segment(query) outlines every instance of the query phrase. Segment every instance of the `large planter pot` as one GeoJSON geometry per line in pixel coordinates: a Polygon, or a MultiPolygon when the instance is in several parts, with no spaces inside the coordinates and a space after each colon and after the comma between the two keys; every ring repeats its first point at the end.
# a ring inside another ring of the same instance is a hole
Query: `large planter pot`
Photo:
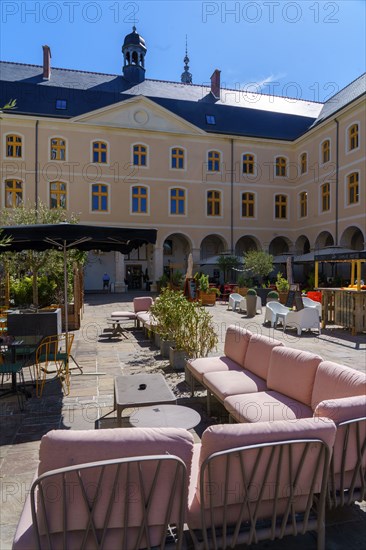
{"type": "Polygon", "coordinates": [[[205,293],[201,291],[199,293],[199,299],[202,303],[202,305],[215,305],[216,301],[216,293],[205,293]]]}
{"type": "Polygon", "coordinates": [[[169,358],[169,350],[170,346],[174,345],[174,342],[161,339],[160,342],[160,352],[163,358],[169,358]]]}
{"type": "Polygon", "coordinates": [[[246,297],[247,311],[247,317],[254,317],[256,314],[256,308],[257,296],[255,295],[248,295],[247,293],[246,297]]]}
{"type": "Polygon", "coordinates": [[[170,366],[175,370],[182,371],[185,369],[186,361],[186,352],[183,350],[178,350],[174,347],[170,347],[169,350],[169,358],[170,366]]]}
{"type": "Polygon", "coordinates": [[[259,287],[255,288],[256,291],[258,296],[260,296],[262,304],[262,306],[265,306],[269,292],[274,289],[268,288],[259,287]]]}
{"type": "Polygon", "coordinates": [[[279,300],[281,304],[285,305],[287,300],[288,295],[288,291],[278,291],[279,295],[279,300]]]}
{"type": "Polygon", "coordinates": [[[160,335],[156,332],[154,332],[154,345],[158,348],[160,349],[161,340],[160,335]]]}

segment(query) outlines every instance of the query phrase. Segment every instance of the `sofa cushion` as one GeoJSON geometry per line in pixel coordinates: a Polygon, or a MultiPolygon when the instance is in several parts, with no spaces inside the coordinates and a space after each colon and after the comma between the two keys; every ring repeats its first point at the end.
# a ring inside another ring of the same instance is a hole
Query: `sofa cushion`
{"type": "Polygon", "coordinates": [[[134,312],[137,313],[141,311],[148,311],[153,303],[153,301],[152,297],[148,296],[146,297],[137,297],[133,299],[134,312]]]}
{"type": "Polygon", "coordinates": [[[274,390],[309,406],[311,406],[311,402],[314,382],[316,371],[322,359],[320,356],[308,352],[290,348],[277,346],[273,349],[270,360],[270,364],[268,372],[267,385],[270,390],[274,390]]]}
{"type": "Polygon", "coordinates": [[[129,319],[133,320],[136,319],[136,315],[134,312],[122,311],[113,311],[111,315],[112,318],[120,318],[129,319]]]}
{"type": "Polygon", "coordinates": [[[292,398],[278,392],[266,390],[262,392],[229,396],[224,401],[224,405],[233,418],[240,422],[254,423],[267,421],[271,422],[279,420],[293,421],[297,419],[310,418],[314,415],[310,407],[292,398]]]}
{"type": "Polygon", "coordinates": [[[321,401],[366,394],[366,375],[349,367],[343,366],[331,361],[322,361],[319,366],[316,373],[311,403],[314,410],[321,401]]]}
{"type": "Polygon", "coordinates": [[[237,394],[252,393],[267,390],[266,381],[249,371],[242,369],[240,371],[218,372],[205,373],[203,377],[203,383],[212,394],[223,402],[226,397],[237,394]]]}
{"type": "Polygon", "coordinates": [[[225,356],[221,356],[217,357],[207,357],[187,360],[186,364],[189,371],[193,374],[195,378],[201,382],[203,381],[203,375],[210,372],[217,372],[221,371],[225,372],[232,371],[243,371],[242,367],[237,363],[231,359],[225,356]]]}
{"type": "Polygon", "coordinates": [[[42,437],[40,448],[40,459],[38,473],[39,475],[50,470],[72,465],[117,458],[159,454],[166,454],[167,450],[171,454],[180,457],[186,464],[189,470],[193,451],[193,437],[189,432],[183,429],[167,428],[115,428],[117,429],[85,430],[77,430],[73,431],[63,430],[52,430],[42,437]]]}
{"type": "Polygon", "coordinates": [[[226,356],[240,365],[244,367],[245,358],[250,338],[253,334],[249,331],[236,325],[230,325],[227,329],[225,337],[224,352],[226,356]]]}
{"type": "MultiPolygon", "coordinates": [[[[334,443],[336,429],[334,423],[330,420],[320,423],[313,418],[299,420],[295,422],[280,421],[270,422],[259,422],[255,424],[229,424],[212,426],[206,429],[202,436],[199,463],[199,468],[207,458],[214,453],[230,449],[259,444],[301,439],[321,439],[331,449],[334,443]]],[[[197,511],[197,504],[201,499],[199,482],[197,482],[195,492],[190,486],[189,499],[189,515],[193,521],[197,511]]],[[[240,497],[240,490],[234,479],[231,485],[233,489],[232,494],[228,495],[228,504],[237,504],[240,497]]],[[[226,469],[217,462],[215,469],[217,476],[217,488],[223,487],[226,469]]],[[[306,467],[302,474],[302,478],[298,482],[297,486],[301,494],[305,494],[308,488],[306,467]]],[[[219,490],[212,492],[212,498],[217,500],[216,506],[222,505],[226,496],[219,490]]],[[[236,476],[235,470],[240,469],[240,463],[234,455],[231,464],[230,475],[236,476]]],[[[258,475],[261,479],[267,472],[261,471],[263,464],[259,466],[258,475]]],[[[273,499],[273,491],[269,490],[267,498],[273,499]]],[[[268,480],[269,486],[271,486],[273,470],[268,480]]],[[[236,477],[242,478],[239,472],[236,477]]],[[[300,497],[298,493],[295,498],[300,497]]],[[[273,479],[274,484],[277,479],[273,479]]]]}
{"type": "Polygon", "coordinates": [[[326,417],[332,419],[337,424],[341,422],[345,422],[351,420],[366,417],[366,395],[360,395],[358,396],[348,397],[336,399],[324,400],[318,404],[314,411],[314,417],[326,417]]]}
{"type": "Polygon", "coordinates": [[[283,346],[283,343],[278,340],[265,336],[253,334],[250,339],[245,356],[244,367],[261,378],[265,380],[267,379],[270,359],[273,348],[277,346],[283,346]]]}

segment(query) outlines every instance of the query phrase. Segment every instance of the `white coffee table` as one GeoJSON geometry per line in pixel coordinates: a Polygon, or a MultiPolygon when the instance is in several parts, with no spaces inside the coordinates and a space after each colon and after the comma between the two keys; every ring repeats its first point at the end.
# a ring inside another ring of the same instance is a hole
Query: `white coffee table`
{"type": "Polygon", "coordinates": [[[129,423],[136,427],[170,427],[191,429],[198,425],[201,420],[201,416],[197,411],[185,406],[165,404],[159,404],[153,406],[141,407],[129,417],[129,423]]]}

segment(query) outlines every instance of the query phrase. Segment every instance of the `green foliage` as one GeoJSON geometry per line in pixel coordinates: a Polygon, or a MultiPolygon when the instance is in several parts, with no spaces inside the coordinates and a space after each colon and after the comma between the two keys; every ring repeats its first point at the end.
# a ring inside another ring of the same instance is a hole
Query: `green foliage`
{"type": "Polygon", "coordinates": [[[209,276],[202,273],[198,280],[198,289],[203,292],[208,292],[209,288],[209,276]]]}
{"type": "Polygon", "coordinates": [[[281,292],[285,292],[289,290],[290,286],[290,285],[287,279],[282,276],[282,273],[279,272],[277,275],[276,284],[277,291],[281,292]]]}
{"type": "Polygon", "coordinates": [[[245,275],[240,275],[238,278],[237,283],[239,285],[237,286],[242,288],[246,286],[246,280],[244,276],[245,275]]]}
{"type": "Polygon", "coordinates": [[[273,256],[263,251],[252,250],[245,253],[244,258],[244,263],[246,269],[251,271],[253,275],[255,275],[261,278],[265,277],[269,275],[273,269],[273,256]]]}
{"type": "MultiPolygon", "coordinates": [[[[14,278],[22,278],[26,273],[31,273],[33,278],[33,296],[28,303],[32,303],[36,305],[41,305],[41,300],[39,284],[41,283],[43,276],[49,278],[51,273],[52,285],[56,283],[55,298],[51,301],[57,301],[57,303],[63,303],[63,254],[56,250],[50,249],[42,252],[31,250],[15,253],[7,252],[6,255],[7,268],[14,278]]],[[[11,209],[2,209],[0,212],[0,224],[5,226],[8,225],[20,225],[53,224],[62,222],[77,223],[77,217],[73,214],[69,214],[62,209],[54,209],[50,210],[47,206],[41,203],[37,210],[32,206],[27,206],[11,209]]],[[[86,264],[87,253],[70,249],[68,252],[68,261],[67,265],[69,285],[68,286],[68,295],[71,301],[73,294],[73,266],[76,262],[79,266],[86,264]]],[[[48,290],[46,294],[52,295],[52,291],[48,290]]]]}
{"type": "Polygon", "coordinates": [[[30,305],[32,302],[32,277],[23,277],[19,279],[14,279],[11,276],[10,281],[10,296],[13,301],[15,306],[21,306],[30,305]]]}
{"type": "Polygon", "coordinates": [[[173,285],[177,287],[181,287],[183,285],[183,281],[184,277],[183,273],[179,271],[176,271],[172,273],[170,281],[173,285]]]}
{"type": "Polygon", "coordinates": [[[250,289],[248,289],[247,296],[256,296],[257,294],[256,290],[252,288],[250,289]]]}
{"type": "Polygon", "coordinates": [[[174,341],[176,349],[185,351],[188,357],[206,356],[217,344],[217,337],[212,320],[211,315],[196,302],[188,302],[181,291],[175,291],[165,288],[150,309],[156,323],[156,331],[162,339],[174,341]]]}
{"type": "Polygon", "coordinates": [[[160,288],[162,289],[168,286],[169,281],[169,277],[164,273],[163,274],[157,281],[158,284],[160,284],[160,288]]]}
{"type": "Polygon", "coordinates": [[[276,291],[273,290],[268,293],[267,298],[278,299],[279,297],[279,295],[277,291],[276,291]]]}
{"type": "Polygon", "coordinates": [[[239,260],[236,256],[228,255],[221,255],[218,259],[218,265],[221,271],[223,271],[224,275],[224,281],[228,280],[227,279],[227,275],[230,270],[234,268],[236,268],[240,265],[240,261],[239,260]]]}

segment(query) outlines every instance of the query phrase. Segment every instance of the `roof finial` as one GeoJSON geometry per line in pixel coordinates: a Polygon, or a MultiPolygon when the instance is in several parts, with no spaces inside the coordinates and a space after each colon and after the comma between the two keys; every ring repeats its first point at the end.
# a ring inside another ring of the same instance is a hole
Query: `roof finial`
{"type": "Polygon", "coordinates": [[[192,84],[192,75],[189,71],[189,64],[188,66],[189,60],[188,53],[187,38],[187,34],[186,36],[186,45],[184,61],[184,71],[181,76],[181,82],[187,84],[192,84]]]}

